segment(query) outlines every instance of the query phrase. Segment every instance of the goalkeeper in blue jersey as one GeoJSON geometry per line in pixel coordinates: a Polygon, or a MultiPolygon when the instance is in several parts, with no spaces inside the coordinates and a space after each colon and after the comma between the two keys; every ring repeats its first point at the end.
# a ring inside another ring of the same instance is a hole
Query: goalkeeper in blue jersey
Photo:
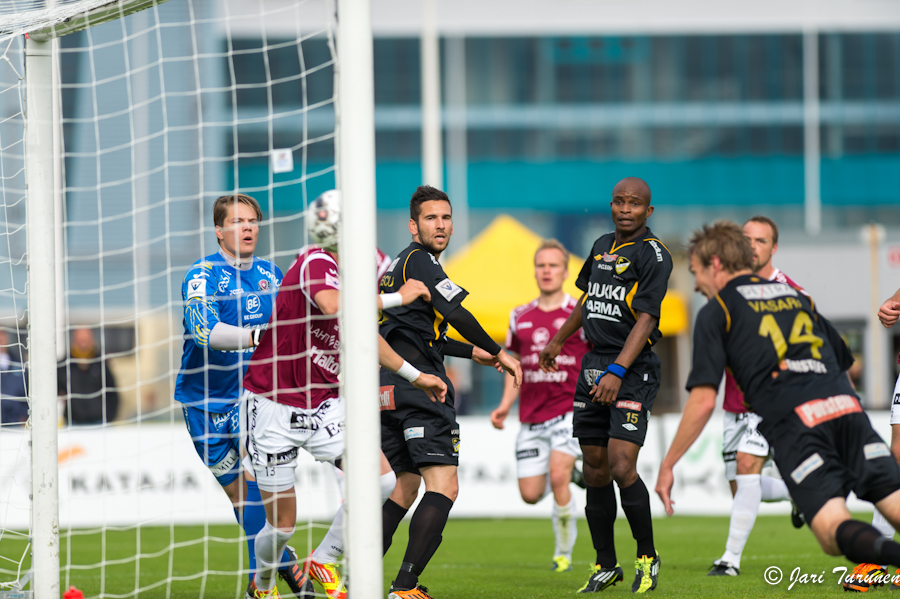
{"type": "MultiPolygon", "coordinates": [[[[246,533],[251,572],[256,569],[255,538],[265,523],[265,514],[257,484],[248,472],[241,473],[240,444],[240,403],[241,383],[254,349],[270,318],[275,296],[283,275],[274,263],[254,256],[262,211],[254,198],[241,194],[220,196],[213,204],[213,216],[219,251],[195,263],[185,275],[182,287],[184,307],[184,340],[182,362],[176,384],[175,399],[183,404],[184,417],[197,453],[220,483],[234,506],[236,517],[246,533]]],[[[279,573],[295,594],[312,593],[314,589],[297,564],[297,554],[290,548],[286,548],[279,573]]]]}

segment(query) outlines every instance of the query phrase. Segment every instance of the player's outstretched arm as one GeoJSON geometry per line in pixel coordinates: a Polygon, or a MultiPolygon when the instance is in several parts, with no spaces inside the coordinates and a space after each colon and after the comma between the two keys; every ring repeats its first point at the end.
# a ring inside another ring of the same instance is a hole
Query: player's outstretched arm
{"type": "Polygon", "coordinates": [[[701,385],[692,389],[676,434],[664,459],[661,464],[657,480],[656,491],[663,503],[667,514],[672,515],[674,502],[671,498],[671,492],[674,481],[673,467],[699,436],[709,419],[715,407],[717,389],[712,386],[701,385]]]}
{"type": "Polygon", "coordinates": [[[492,339],[469,311],[460,305],[445,316],[446,321],[453,326],[458,332],[475,346],[471,357],[477,363],[501,368],[514,377],[516,387],[520,387],[522,380],[522,372],[520,363],[505,351],[492,339]],[[485,358],[485,354],[477,351],[479,349],[483,350],[491,358],[485,358]]]}
{"type": "Polygon", "coordinates": [[[408,279],[396,292],[383,294],[379,294],[378,299],[379,301],[378,306],[379,310],[400,306],[408,305],[420,297],[427,301],[431,301],[431,293],[427,286],[419,280],[412,279],[408,279]]]}
{"type": "Polygon", "coordinates": [[[435,401],[445,402],[447,387],[445,383],[437,376],[421,372],[407,362],[389,346],[387,342],[379,335],[378,339],[379,347],[379,361],[381,365],[405,378],[418,388],[424,391],[435,401]]]}
{"type": "Polygon", "coordinates": [[[510,410],[519,396],[519,391],[515,386],[515,379],[511,374],[504,376],[504,388],[499,407],[491,412],[490,417],[491,422],[494,427],[501,430],[504,428],[504,422],[508,415],[510,410]]]}
{"type": "Polygon", "coordinates": [[[881,305],[877,314],[880,321],[885,328],[890,328],[897,322],[900,317],[900,289],[895,294],[881,305]]]}
{"type": "Polygon", "coordinates": [[[539,365],[543,372],[556,372],[558,369],[555,359],[559,354],[563,345],[567,339],[581,328],[582,324],[582,317],[581,306],[585,299],[586,291],[581,297],[577,307],[572,311],[551,341],[542,349],[539,355],[539,365]]]}

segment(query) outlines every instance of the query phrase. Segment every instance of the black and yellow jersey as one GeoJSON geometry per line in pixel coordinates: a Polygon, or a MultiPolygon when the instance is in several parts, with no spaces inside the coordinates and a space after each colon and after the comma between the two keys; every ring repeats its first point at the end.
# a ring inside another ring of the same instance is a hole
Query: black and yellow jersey
{"type": "Polygon", "coordinates": [[[696,321],[694,334],[692,368],[687,384],[688,389],[702,385],[718,386],[727,365],[744,395],[745,404],[770,423],[776,422],[796,407],[810,400],[855,394],[845,372],[853,363],[853,357],[841,337],[828,320],[818,314],[812,299],[790,284],[766,280],[754,275],[741,275],[732,280],[700,310],[696,321]]]}
{"type": "MultiPolygon", "coordinates": [[[[645,312],[659,319],[662,300],[666,294],[668,282],[673,266],[671,255],[663,243],[656,238],[648,227],[643,237],[621,244],[616,244],[614,231],[597,239],[578,276],[576,286],[586,294],[582,303],[582,324],[587,338],[594,346],[594,351],[600,353],[618,353],[624,345],[628,336],[637,321],[636,311],[645,312]]],[[[657,326],[648,340],[651,345],[656,343],[661,334],[657,326]]]]}
{"type": "Polygon", "coordinates": [[[427,302],[421,297],[408,305],[384,310],[380,323],[380,333],[400,355],[415,365],[424,366],[420,360],[425,356],[432,365],[443,372],[443,346],[448,325],[444,318],[461,304],[468,292],[451,281],[444,272],[438,260],[421,244],[413,242],[394,260],[380,282],[380,293],[396,293],[407,280],[414,279],[421,281],[430,289],[431,301],[427,302]],[[396,341],[398,335],[403,337],[404,341],[413,345],[420,355],[405,350],[405,345],[396,341]]]}

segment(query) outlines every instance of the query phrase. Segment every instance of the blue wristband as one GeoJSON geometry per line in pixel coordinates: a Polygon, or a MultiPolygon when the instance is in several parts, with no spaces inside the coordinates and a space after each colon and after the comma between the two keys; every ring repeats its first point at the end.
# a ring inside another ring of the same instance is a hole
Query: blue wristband
{"type": "Polygon", "coordinates": [[[616,363],[612,363],[607,368],[607,372],[611,373],[621,379],[623,379],[626,373],[627,369],[624,367],[616,363]]]}
{"type": "Polygon", "coordinates": [[[600,372],[600,374],[595,378],[594,383],[594,385],[599,385],[599,383],[600,379],[608,372],[605,370],[604,370],[600,372]]]}

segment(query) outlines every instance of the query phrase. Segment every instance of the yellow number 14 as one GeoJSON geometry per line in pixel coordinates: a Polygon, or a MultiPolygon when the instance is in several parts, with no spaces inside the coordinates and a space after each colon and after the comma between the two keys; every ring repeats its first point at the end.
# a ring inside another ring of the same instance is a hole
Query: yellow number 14
{"type": "Polygon", "coordinates": [[[769,314],[765,315],[760,322],[759,335],[770,338],[780,361],[787,354],[788,344],[794,345],[808,342],[813,359],[821,359],[821,353],[819,349],[824,342],[821,338],[813,334],[813,321],[807,312],[799,311],[796,316],[787,342],[773,315],[769,314]]]}

